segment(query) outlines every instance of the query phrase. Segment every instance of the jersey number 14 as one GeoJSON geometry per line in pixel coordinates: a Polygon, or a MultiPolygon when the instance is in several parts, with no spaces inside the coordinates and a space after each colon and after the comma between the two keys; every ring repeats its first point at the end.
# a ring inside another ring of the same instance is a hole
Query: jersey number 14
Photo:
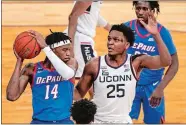
{"type": "Polygon", "coordinates": [[[49,99],[49,94],[53,94],[53,99],[57,98],[58,90],[58,84],[55,84],[51,91],[49,91],[50,89],[50,85],[47,85],[46,88],[46,92],[45,99],[49,99]]]}

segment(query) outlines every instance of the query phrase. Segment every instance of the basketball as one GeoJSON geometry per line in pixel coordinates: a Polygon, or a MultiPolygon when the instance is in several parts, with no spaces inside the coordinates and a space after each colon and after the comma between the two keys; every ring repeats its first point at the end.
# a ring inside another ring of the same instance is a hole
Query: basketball
{"type": "Polygon", "coordinates": [[[20,57],[24,59],[30,59],[35,57],[40,53],[41,49],[38,43],[37,44],[37,39],[33,36],[34,34],[29,33],[31,32],[26,31],[21,33],[16,37],[14,45],[15,50],[20,57]]]}

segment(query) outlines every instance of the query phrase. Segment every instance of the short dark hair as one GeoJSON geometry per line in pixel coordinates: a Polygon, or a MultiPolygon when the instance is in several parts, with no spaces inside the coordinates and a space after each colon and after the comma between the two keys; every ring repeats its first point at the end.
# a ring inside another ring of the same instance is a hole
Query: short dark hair
{"type": "Polygon", "coordinates": [[[133,45],[135,39],[133,30],[129,27],[125,26],[127,25],[121,24],[117,24],[113,25],[110,31],[109,30],[109,34],[112,30],[115,30],[123,33],[123,34],[127,40],[130,44],[130,46],[134,46],[133,45]]]}
{"type": "MultiPolygon", "coordinates": [[[[155,11],[156,11],[157,15],[160,11],[160,7],[158,6],[160,6],[158,1],[143,1],[145,2],[149,2],[151,9],[155,11]],[[157,10],[155,10],[155,9],[156,9],[157,10]]],[[[139,1],[140,0],[136,1],[133,1],[133,6],[136,6],[139,1]]]]}
{"type": "Polygon", "coordinates": [[[94,121],[94,116],[96,112],[97,108],[97,106],[91,101],[86,99],[82,99],[73,103],[70,112],[71,110],[71,115],[73,119],[74,120],[75,120],[77,124],[88,124],[93,121],[94,121]]]}
{"type": "Polygon", "coordinates": [[[50,29],[51,33],[51,34],[47,36],[46,36],[45,40],[47,45],[49,45],[49,46],[55,43],[59,43],[61,41],[70,40],[70,37],[65,34],[66,33],[60,32],[52,32],[50,29]]]}

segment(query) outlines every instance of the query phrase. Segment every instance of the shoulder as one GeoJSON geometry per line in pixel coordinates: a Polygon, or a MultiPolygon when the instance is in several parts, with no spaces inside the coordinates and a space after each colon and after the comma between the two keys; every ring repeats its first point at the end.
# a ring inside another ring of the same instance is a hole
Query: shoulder
{"type": "Polygon", "coordinates": [[[130,26],[130,24],[136,19],[132,20],[122,23],[125,24],[123,25],[130,26]]]}
{"type": "Polygon", "coordinates": [[[85,66],[86,67],[97,67],[97,66],[99,63],[99,58],[101,57],[95,57],[91,59],[85,66]]]}
{"type": "Polygon", "coordinates": [[[85,66],[85,70],[90,72],[94,72],[98,70],[99,61],[100,57],[95,57],[91,59],[85,66]]]}
{"type": "Polygon", "coordinates": [[[169,33],[170,32],[166,27],[159,23],[158,24],[159,29],[160,27],[159,31],[160,29],[160,34],[169,33]]]}
{"type": "Polygon", "coordinates": [[[131,56],[131,60],[132,64],[136,70],[137,72],[137,69],[142,68],[146,68],[141,65],[143,65],[143,61],[147,59],[149,56],[149,55],[142,54],[138,54],[138,55],[131,56]]]}
{"type": "Polygon", "coordinates": [[[77,70],[78,66],[78,63],[76,59],[74,58],[70,58],[70,59],[66,64],[75,70],[77,70]]]}
{"type": "Polygon", "coordinates": [[[33,63],[29,63],[27,64],[26,64],[22,70],[22,74],[25,75],[32,75],[35,67],[35,64],[33,63]]]}
{"type": "Polygon", "coordinates": [[[133,62],[140,62],[144,59],[148,57],[148,55],[144,54],[139,54],[131,56],[132,63],[133,62]]]}

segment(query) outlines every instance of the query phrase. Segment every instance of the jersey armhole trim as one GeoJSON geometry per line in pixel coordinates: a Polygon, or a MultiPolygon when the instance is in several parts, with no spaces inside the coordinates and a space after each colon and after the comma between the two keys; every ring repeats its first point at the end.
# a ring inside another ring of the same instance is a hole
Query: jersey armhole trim
{"type": "Polygon", "coordinates": [[[138,80],[136,76],[136,73],[134,67],[132,65],[132,55],[130,58],[130,64],[131,70],[133,75],[136,80],[137,82],[138,80]]]}
{"type": "Polygon", "coordinates": [[[100,70],[101,58],[99,55],[98,62],[98,70],[96,75],[94,79],[94,82],[96,80],[99,74],[100,70]]]}
{"type": "Polygon", "coordinates": [[[130,23],[130,25],[129,25],[132,30],[132,24],[133,20],[131,20],[130,23]]]}
{"type": "Polygon", "coordinates": [[[35,75],[36,75],[37,67],[38,67],[37,64],[38,66],[37,62],[35,65],[34,63],[34,69],[33,73],[32,78],[31,88],[33,88],[35,75]]]}

